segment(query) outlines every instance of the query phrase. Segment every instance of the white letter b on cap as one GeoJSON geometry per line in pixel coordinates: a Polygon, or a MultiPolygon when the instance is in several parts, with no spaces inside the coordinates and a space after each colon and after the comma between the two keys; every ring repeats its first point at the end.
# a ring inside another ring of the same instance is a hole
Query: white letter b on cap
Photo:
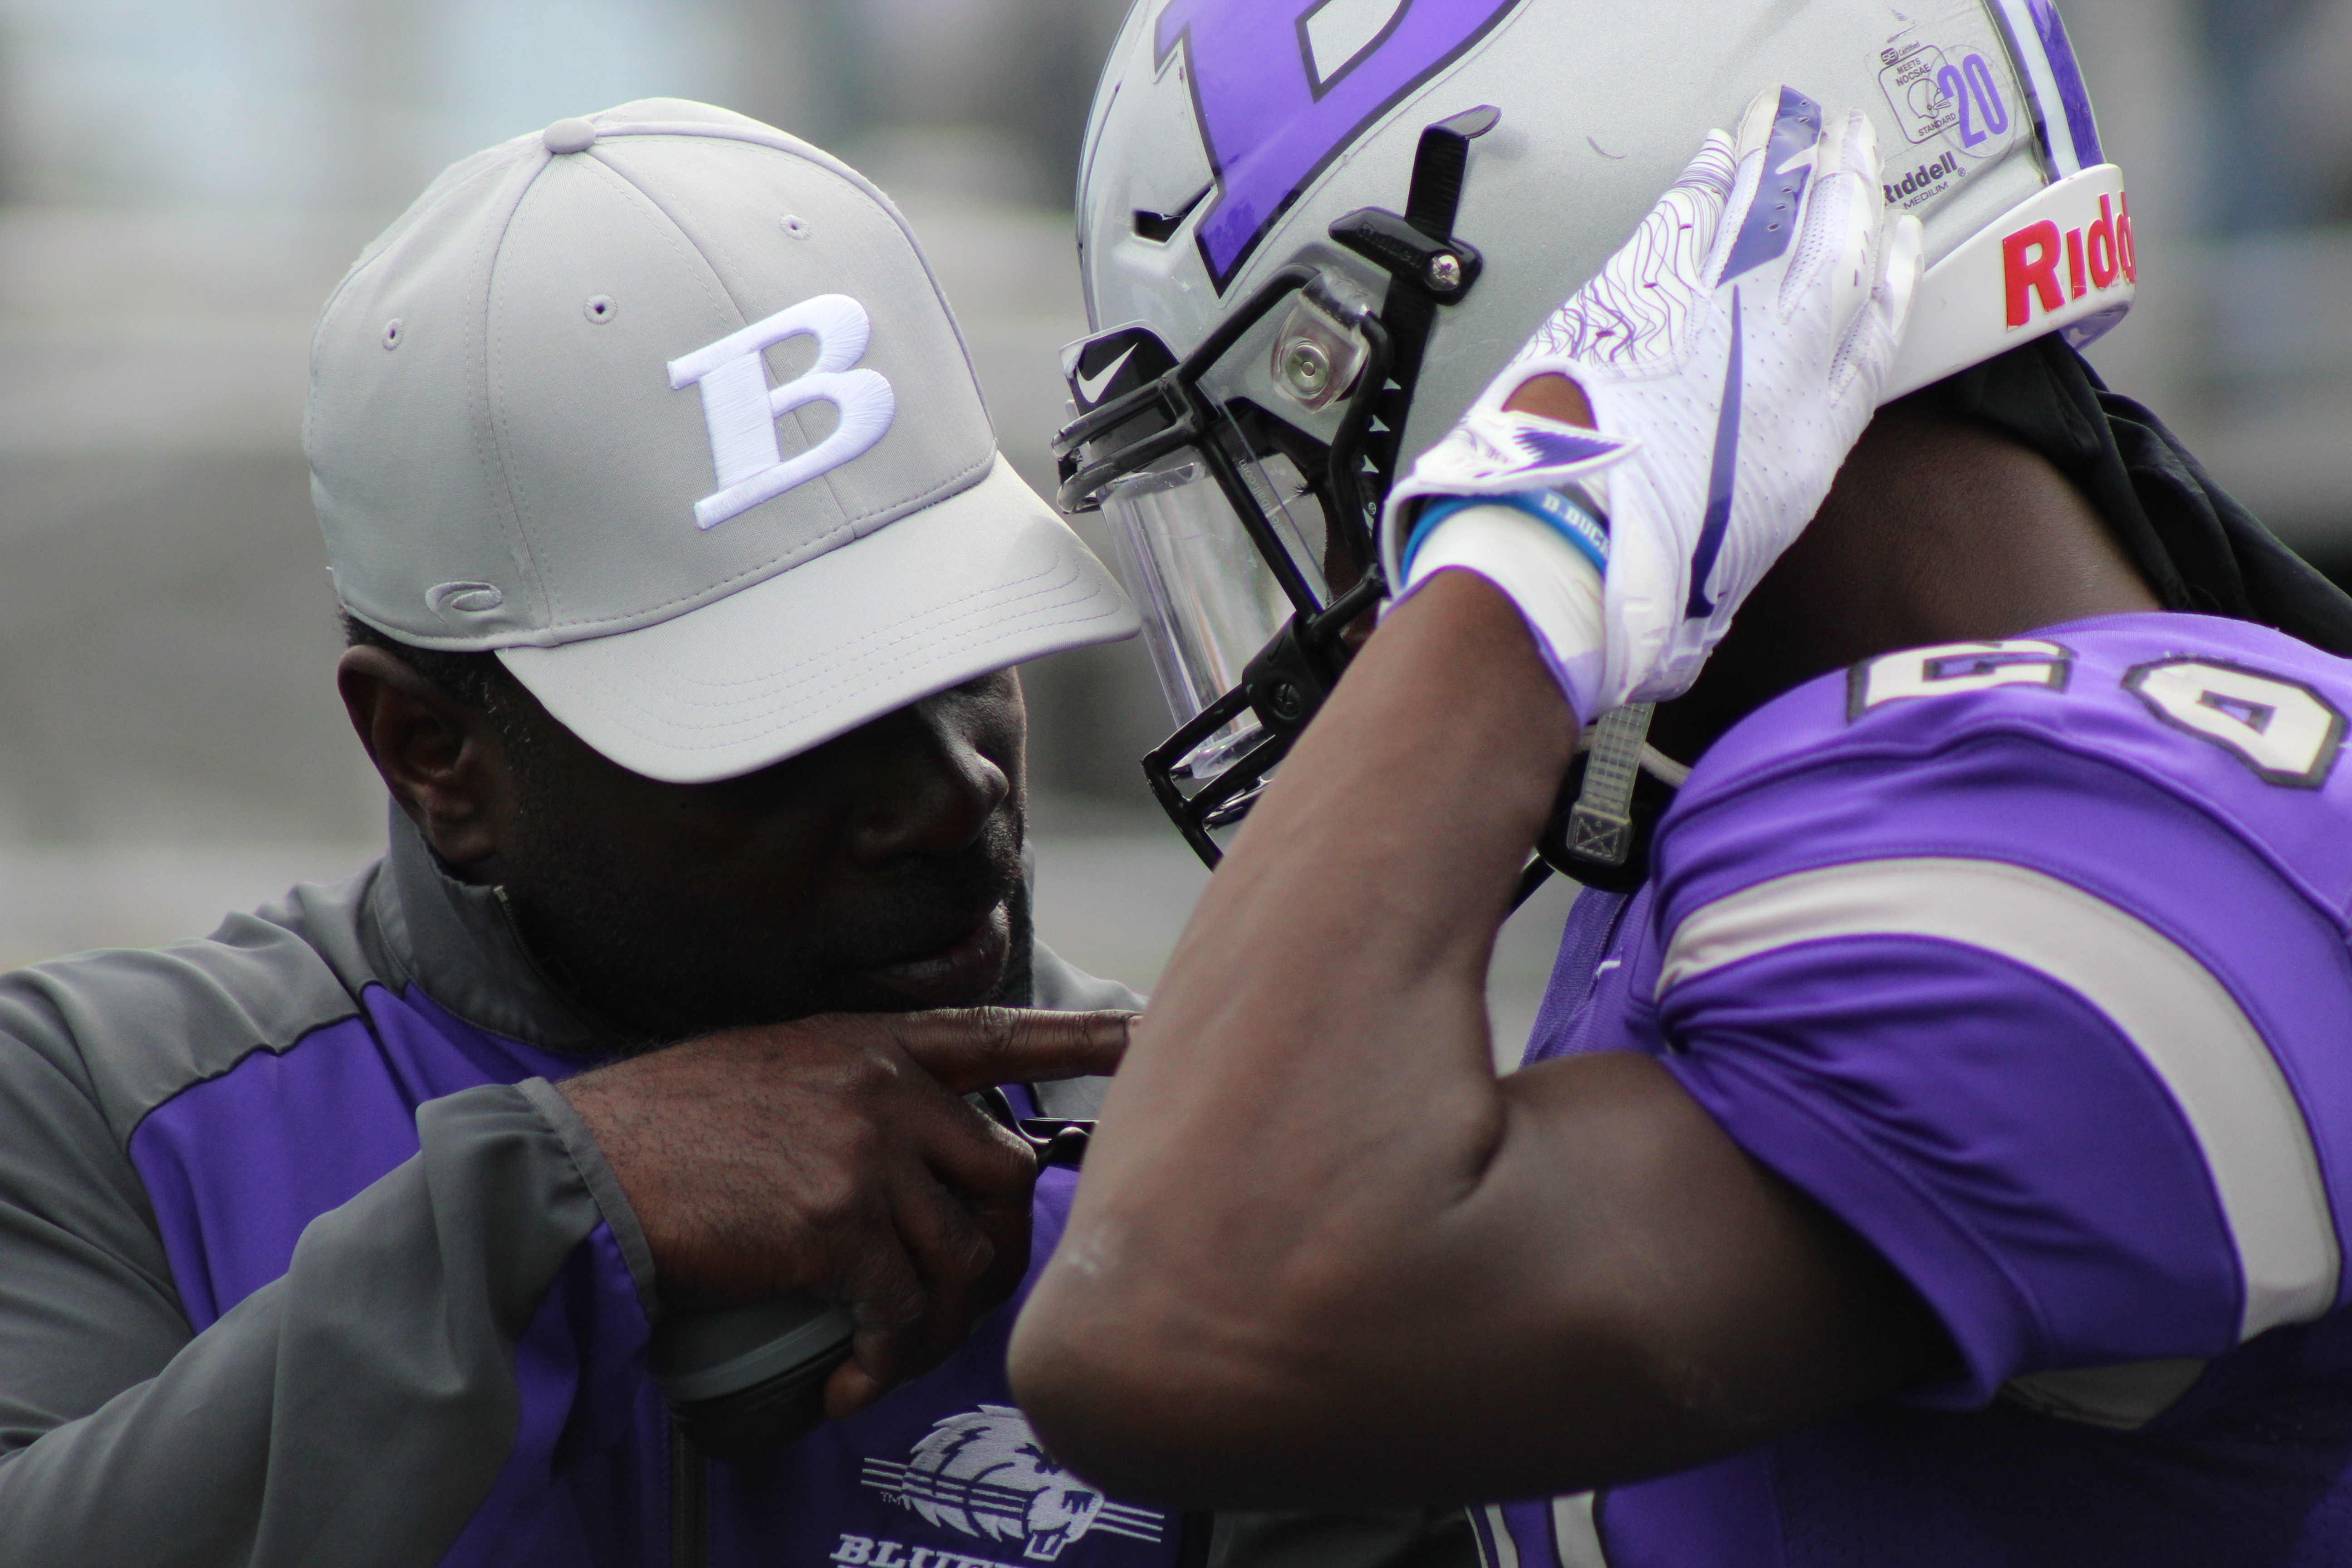
{"type": "Polygon", "coordinates": [[[719,489],[695,505],[697,524],[705,531],[860,457],[882,439],[895,419],[895,394],[887,379],[871,369],[850,369],[864,354],[871,336],[870,318],[862,304],[845,295],[831,294],[807,300],[668,364],[673,389],[699,384],[719,489]],[[783,416],[817,400],[833,403],[841,416],[837,428],[821,443],[789,461],[782,458],[774,422],[783,416]],[[762,355],[766,349],[803,333],[818,339],[819,353],[812,371],[771,391],[762,355]]]}

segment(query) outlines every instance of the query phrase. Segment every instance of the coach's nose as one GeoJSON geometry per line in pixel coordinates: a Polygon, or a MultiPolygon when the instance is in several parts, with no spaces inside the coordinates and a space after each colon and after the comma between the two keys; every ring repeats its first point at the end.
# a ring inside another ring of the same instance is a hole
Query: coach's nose
{"type": "Polygon", "coordinates": [[[855,805],[849,833],[849,852],[861,863],[877,866],[906,856],[950,858],[970,848],[1010,796],[1013,785],[1007,772],[986,753],[978,737],[950,705],[922,702],[877,721],[875,763],[855,805]]]}

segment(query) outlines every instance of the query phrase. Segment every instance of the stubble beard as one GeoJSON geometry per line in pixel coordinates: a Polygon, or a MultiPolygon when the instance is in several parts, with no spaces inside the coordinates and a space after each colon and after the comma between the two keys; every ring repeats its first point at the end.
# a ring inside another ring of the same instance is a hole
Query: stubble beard
{"type": "MultiPolygon", "coordinates": [[[[858,931],[782,954],[737,931],[698,931],[648,909],[642,894],[611,875],[585,835],[569,831],[522,769],[518,772],[525,833],[509,858],[506,896],[527,949],[555,984],[615,1038],[620,1056],[635,1056],[728,1029],[781,1024],[828,1012],[898,1010],[859,994],[853,977],[908,923],[883,913],[858,931]]],[[[921,900],[935,905],[943,883],[949,899],[968,908],[998,895],[1006,911],[1010,938],[1005,969],[977,1005],[1029,1006],[1033,996],[1033,925],[1029,890],[1022,868],[1026,815],[1017,800],[1007,805],[969,855],[930,871],[921,900]]]]}

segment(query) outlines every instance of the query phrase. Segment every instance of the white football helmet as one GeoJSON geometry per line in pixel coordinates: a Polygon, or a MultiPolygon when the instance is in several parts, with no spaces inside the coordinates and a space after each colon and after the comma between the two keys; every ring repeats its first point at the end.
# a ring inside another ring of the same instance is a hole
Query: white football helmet
{"type": "Polygon", "coordinates": [[[2137,259],[2122,174],[2105,161],[2083,76],[2050,0],[1138,0],[1113,49],[1088,124],[1077,199],[1081,267],[1091,333],[1064,354],[1077,417],[1058,440],[1066,509],[1103,510],[1179,731],[1145,763],[1156,795],[1204,859],[1217,859],[1213,831],[1235,824],[1340,673],[1353,629],[1382,595],[1373,529],[1386,488],[1462,411],[1538,327],[1623,244],[1714,128],[1734,124],[1759,88],[1787,81],[1834,110],[1866,111],[1888,153],[1885,198],[1924,221],[1927,266],[1889,400],[2056,331],[2083,346],[2118,322],[2135,299],[2137,259]]]}

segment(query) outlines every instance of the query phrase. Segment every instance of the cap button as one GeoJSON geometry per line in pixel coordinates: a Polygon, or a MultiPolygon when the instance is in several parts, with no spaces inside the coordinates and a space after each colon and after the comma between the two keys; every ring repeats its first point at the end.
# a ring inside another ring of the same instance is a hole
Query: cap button
{"type": "Polygon", "coordinates": [[[542,142],[551,154],[572,154],[584,152],[598,140],[599,129],[587,119],[568,118],[554,122],[542,132],[542,142]]]}

